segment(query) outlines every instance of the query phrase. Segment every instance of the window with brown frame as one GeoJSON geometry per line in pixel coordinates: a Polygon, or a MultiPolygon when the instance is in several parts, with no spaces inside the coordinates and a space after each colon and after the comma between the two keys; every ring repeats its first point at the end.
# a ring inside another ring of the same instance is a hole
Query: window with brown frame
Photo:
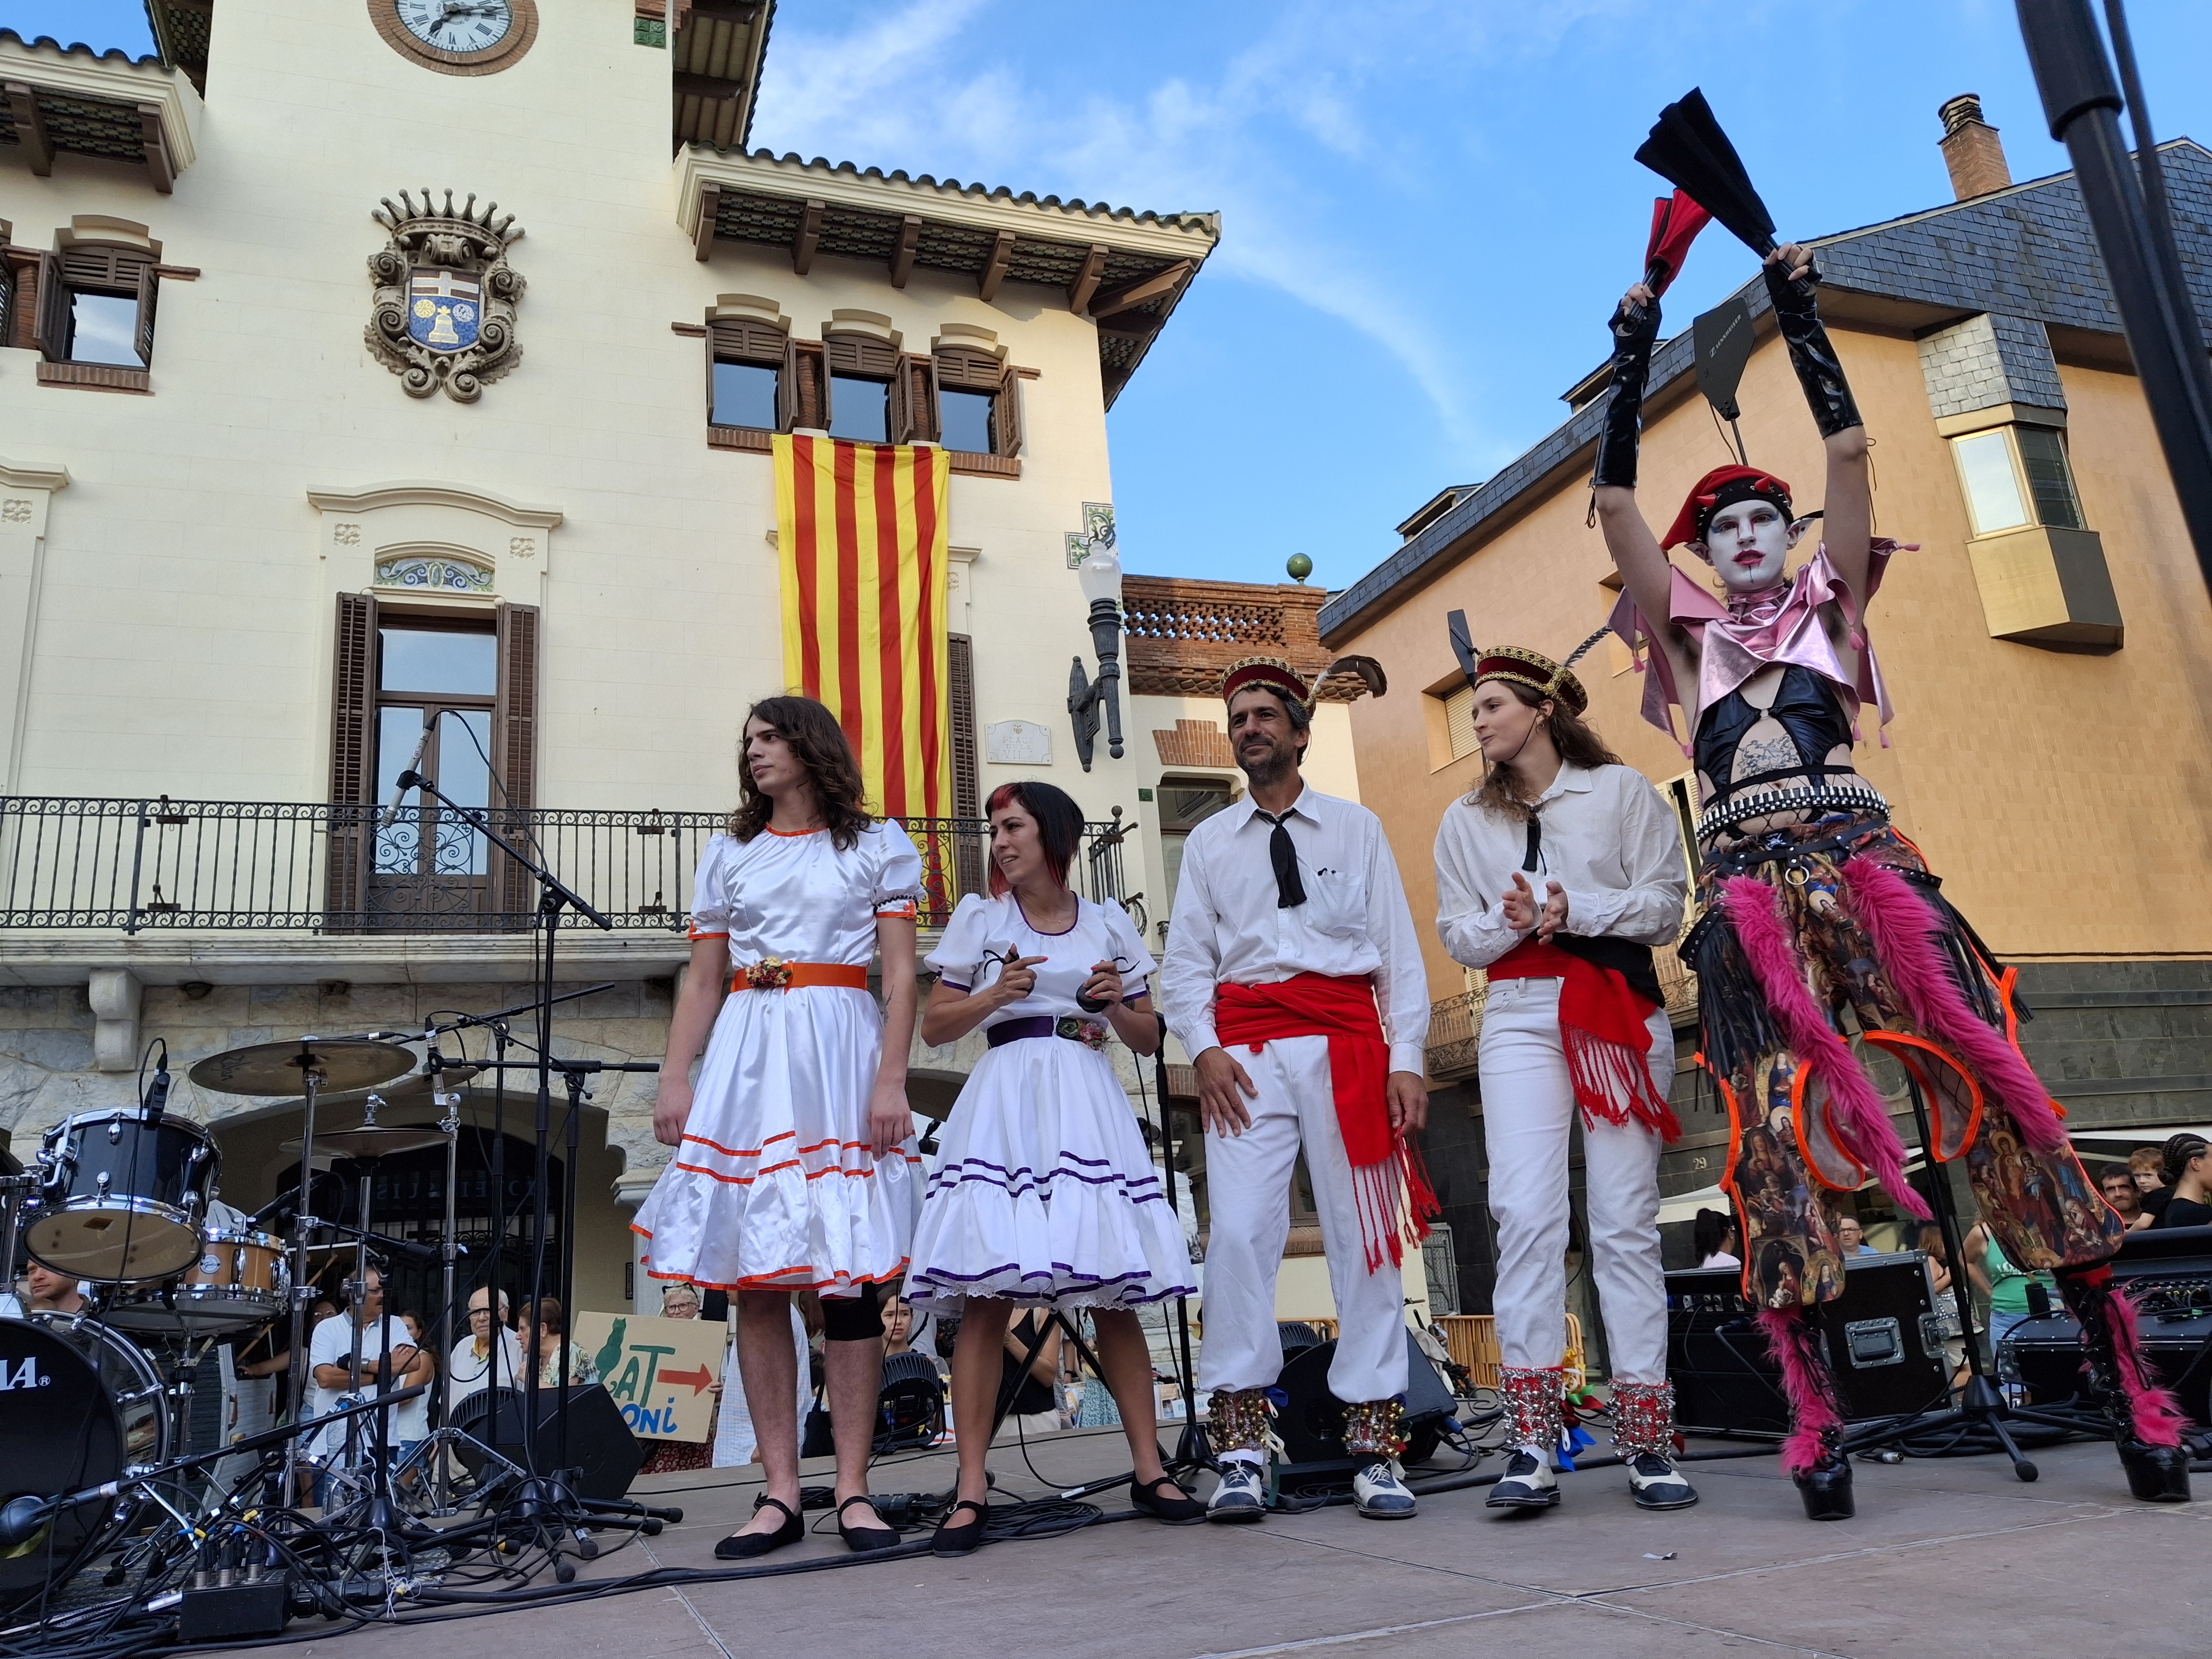
{"type": "Polygon", "coordinates": [[[823,342],[829,380],[827,428],[834,438],[881,443],[892,441],[891,400],[901,357],[896,346],[870,336],[832,333],[823,342]]]}
{"type": "Polygon", "coordinates": [[[970,347],[941,346],[931,359],[939,442],[957,455],[991,456],[1011,460],[1019,456],[1023,441],[1018,370],[1003,365],[989,354],[970,347]]]}
{"type": "Polygon", "coordinates": [[[708,393],[710,427],[765,432],[778,430],[782,406],[782,384],[790,342],[784,329],[751,319],[720,319],[708,324],[708,393]]]}
{"type": "Polygon", "coordinates": [[[374,594],[340,594],[336,623],[331,795],[332,811],[326,905],[333,930],[465,927],[472,917],[527,920],[532,903],[527,873],[491,848],[471,825],[430,798],[412,798],[392,826],[380,828],[372,815],[422,744],[421,772],[459,805],[486,810],[501,833],[526,845],[534,795],[539,613],[536,606],[501,604],[494,614],[453,614],[380,605],[374,594]]]}
{"type": "Polygon", "coordinates": [[[151,368],[158,282],[155,256],[137,247],[78,245],[61,252],[42,253],[40,262],[33,341],[47,362],[142,371],[151,368]]]}

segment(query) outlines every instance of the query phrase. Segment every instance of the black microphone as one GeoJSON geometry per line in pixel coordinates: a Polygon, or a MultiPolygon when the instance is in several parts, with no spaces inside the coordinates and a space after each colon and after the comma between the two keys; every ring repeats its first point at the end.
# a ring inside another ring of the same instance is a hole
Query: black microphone
{"type": "Polygon", "coordinates": [[[172,1080],[167,1065],[167,1051],[165,1042],[143,1109],[143,1121],[149,1126],[158,1126],[163,1119],[172,1080]]]}
{"type": "Polygon", "coordinates": [[[0,1506],[0,1549],[14,1550],[32,1540],[48,1522],[64,1510],[116,1496],[119,1492],[121,1482],[112,1482],[48,1500],[25,1494],[0,1506]]]}
{"type": "Polygon", "coordinates": [[[408,767],[400,773],[396,780],[392,799],[381,816],[379,823],[380,830],[388,830],[396,819],[404,794],[422,781],[418,768],[425,752],[434,722],[434,718],[426,718],[422,731],[408,767]]]}

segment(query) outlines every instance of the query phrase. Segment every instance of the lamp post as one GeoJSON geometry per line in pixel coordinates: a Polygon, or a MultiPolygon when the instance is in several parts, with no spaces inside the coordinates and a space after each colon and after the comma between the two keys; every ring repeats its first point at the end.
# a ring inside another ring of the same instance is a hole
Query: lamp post
{"type": "Polygon", "coordinates": [[[1084,770],[1091,771],[1103,703],[1110,756],[1119,760],[1125,751],[1119,702],[1121,569],[1113,540],[1093,540],[1078,570],[1079,586],[1089,604],[1088,621],[1098,666],[1097,681],[1090,679],[1079,654],[1072,662],[1067,702],[1079,757],[1084,770]]]}

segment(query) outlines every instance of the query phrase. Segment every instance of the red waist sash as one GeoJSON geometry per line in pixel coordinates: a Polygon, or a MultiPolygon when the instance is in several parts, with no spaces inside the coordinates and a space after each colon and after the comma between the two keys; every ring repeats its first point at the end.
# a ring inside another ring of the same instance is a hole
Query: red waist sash
{"type": "Polygon", "coordinates": [[[1386,1255],[1395,1265],[1402,1261],[1401,1241],[1417,1243],[1427,1236],[1429,1218],[1441,1212],[1418,1151],[1389,1127],[1385,1091],[1389,1059],[1369,979],[1303,973],[1279,983],[1254,986],[1224,983],[1218,988],[1215,1012],[1217,1034],[1224,1048],[1242,1045],[1255,1054],[1267,1041],[1318,1035],[1327,1038],[1334,1103],[1353,1182],[1369,1273],[1376,1272],[1386,1255]],[[1410,1204],[1401,1224],[1398,1191],[1402,1182],[1410,1204]]]}
{"type": "Polygon", "coordinates": [[[1562,981],[1559,1013],[1563,1048],[1576,1100],[1588,1128],[1598,1119],[1618,1124],[1634,1121],[1656,1132],[1669,1145],[1680,1138],[1680,1127],[1664,1097],[1653,1087],[1648,1058],[1653,1038],[1646,1023],[1658,1006],[1632,990],[1620,970],[1605,968],[1530,936],[1488,967],[1492,982],[1522,978],[1556,978],[1562,981]]]}

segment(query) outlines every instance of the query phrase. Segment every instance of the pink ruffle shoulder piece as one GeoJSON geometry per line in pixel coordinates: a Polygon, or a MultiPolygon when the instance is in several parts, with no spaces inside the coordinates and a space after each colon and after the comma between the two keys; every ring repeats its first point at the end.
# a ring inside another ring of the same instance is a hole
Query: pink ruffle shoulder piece
{"type": "MultiPolygon", "coordinates": [[[[1878,712],[1878,727],[1885,727],[1894,714],[1877,661],[1850,590],[1823,546],[1787,582],[1750,599],[1724,602],[1671,565],[1670,622],[1698,639],[1700,666],[1697,707],[1709,708],[1767,666],[1792,664],[1809,668],[1837,686],[1845,698],[1856,738],[1859,708],[1870,702],[1878,712]],[[1819,616],[1822,605],[1836,603],[1847,623],[1858,659],[1856,674],[1848,673],[1819,616]]],[[[1609,625],[1637,656],[1639,670],[1649,665],[1640,708],[1645,720],[1674,737],[1668,708],[1686,706],[1664,652],[1651,649],[1657,634],[1625,591],[1610,616],[1609,625]]],[[[1898,550],[1917,550],[1917,545],[1877,538],[1871,542],[1866,600],[1878,591],[1890,556],[1898,550]]]]}

